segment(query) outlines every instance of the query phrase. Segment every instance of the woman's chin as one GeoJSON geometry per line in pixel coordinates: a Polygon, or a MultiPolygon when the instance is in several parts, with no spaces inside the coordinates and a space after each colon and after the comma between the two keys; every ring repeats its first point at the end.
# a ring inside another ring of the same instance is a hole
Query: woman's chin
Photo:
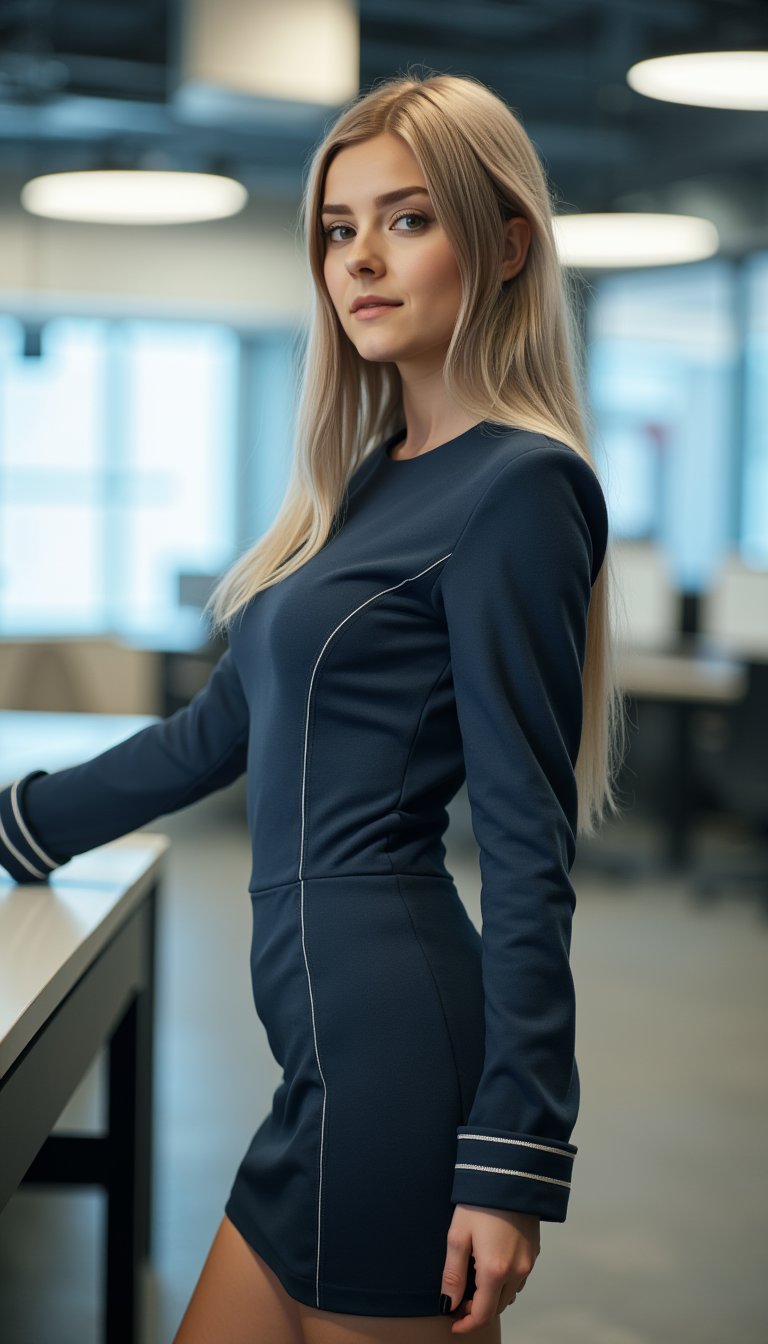
{"type": "Polygon", "coordinates": [[[370,341],[355,342],[358,353],[362,359],[371,362],[392,362],[399,357],[399,350],[391,343],[370,341]]]}

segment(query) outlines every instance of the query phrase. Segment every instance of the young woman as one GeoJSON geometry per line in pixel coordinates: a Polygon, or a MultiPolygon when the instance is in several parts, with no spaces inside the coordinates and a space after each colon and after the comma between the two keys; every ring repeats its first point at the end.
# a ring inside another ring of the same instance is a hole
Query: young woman
{"type": "Polygon", "coordinates": [[[255,1004],[284,1077],[239,1169],[175,1344],[424,1342],[471,1334],[479,1344],[500,1340],[500,1314],[523,1288],[540,1252],[540,1221],[565,1221],[576,1147],[570,1140],[579,1104],[573,983],[569,965],[575,838],[616,807],[612,782],[623,726],[611,657],[606,505],[588,448],[578,389],[570,302],[555,250],[548,187],[534,149],[512,110],[474,79],[432,76],[383,82],[345,109],[314,154],[302,212],[316,299],[306,347],[292,477],[282,509],[268,532],[225,575],[211,598],[214,626],[229,634],[229,648],[190,705],[87,763],[55,773],[34,771],[0,795],[1,859],[18,881],[41,880],[74,855],[201,798],[248,770],[248,819],[253,845],[251,967],[255,1004]],[[446,807],[465,779],[482,863],[482,934],[476,930],[443,863],[446,807]]]}

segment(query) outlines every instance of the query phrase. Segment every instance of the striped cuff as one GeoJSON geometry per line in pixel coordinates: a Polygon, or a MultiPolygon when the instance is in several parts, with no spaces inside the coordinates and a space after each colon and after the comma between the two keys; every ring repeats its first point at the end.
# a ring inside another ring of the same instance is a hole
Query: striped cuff
{"type": "Polygon", "coordinates": [[[37,770],[26,775],[0,791],[0,864],[18,883],[27,884],[46,882],[51,871],[69,860],[54,857],[43,848],[30,828],[24,813],[24,794],[27,784],[35,778],[50,773],[43,770],[37,770]]]}
{"type": "Polygon", "coordinates": [[[453,1203],[492,1207],[534,1214],[547,1221],[565,1222],[570,1187],[573,1158],[578,1148],[570,1143],[538,1136],[494,1129],[482,1130],[467,1125],[457,1128],[457,1154],[451,1198],[453,1203]]]}

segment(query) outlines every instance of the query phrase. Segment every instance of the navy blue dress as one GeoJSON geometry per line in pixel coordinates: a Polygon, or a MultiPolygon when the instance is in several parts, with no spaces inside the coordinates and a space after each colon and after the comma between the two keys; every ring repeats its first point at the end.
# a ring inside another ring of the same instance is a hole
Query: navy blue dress
{"type": "Polygon", "coordinates": [[[486,421],[418,457],[397,461],[388,454],[405,430],[379,445],[355,470],[325,547],[299,571],[254,597],[231,628],[228,648],[189,705],[86,762],[57,772],[33,771],[0,793],[0,862],[17,882],[37,882],[74,856],[196,801],[247,772],[247,814],[253,850],[251,970],[255,1007],[284,1075],[237,1171],[224,1211],[296,1300],[321,1309],[378,1316],[438,1315],[447,1235],[455,1203],[522,1211],[564,1222],[576,1147],[570,1140],[579,1105],[574,989],[569,963],[577,802],[574,768],[582,726],[582,675],[590,590],[604,557],[609,529],[605,501],[596,473],[571,448],[551,438],[486,421]],[[466,779],[481,868],[482,937],[467,913],[444,862],[448,804],[466,779]]]}

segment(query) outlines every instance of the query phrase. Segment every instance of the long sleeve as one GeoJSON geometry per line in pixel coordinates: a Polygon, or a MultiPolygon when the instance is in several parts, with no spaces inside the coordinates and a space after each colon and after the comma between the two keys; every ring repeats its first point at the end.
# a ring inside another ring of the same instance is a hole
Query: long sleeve
{"type": "Polygon", "coordinates": [[[207,682],[184,707],[85,762],[53,772],[34,770],[0,791],[0,864],[19,884],[46,882],[52,870],[79,854],[128,833],[159,816],[171,813],[234,781],[246,768],[249,710],[230,648],[226,650],[215,666],[207,682]]]}
{"type": "Polygon", "coordinates": [[[575,853],[577,798],[574,768],[582,731],[583,671],[590,592],[607,544],[607,512],[599,480],[588,464],[566,445],[549,440],[504,466],[473,509],[436,585],[448,630],[457,714],[462,739],[473,828],[480,854],[485,1051],[482,1073],[467,1122],[458,1128],[452,1202],[529,1212],[550,1221],[565,1221],[576,1146],[569,1141],[579,1107],[579,1078],[575,1055],[575,997],[569,957],[575,894],[569,876],[575,853]]]}

